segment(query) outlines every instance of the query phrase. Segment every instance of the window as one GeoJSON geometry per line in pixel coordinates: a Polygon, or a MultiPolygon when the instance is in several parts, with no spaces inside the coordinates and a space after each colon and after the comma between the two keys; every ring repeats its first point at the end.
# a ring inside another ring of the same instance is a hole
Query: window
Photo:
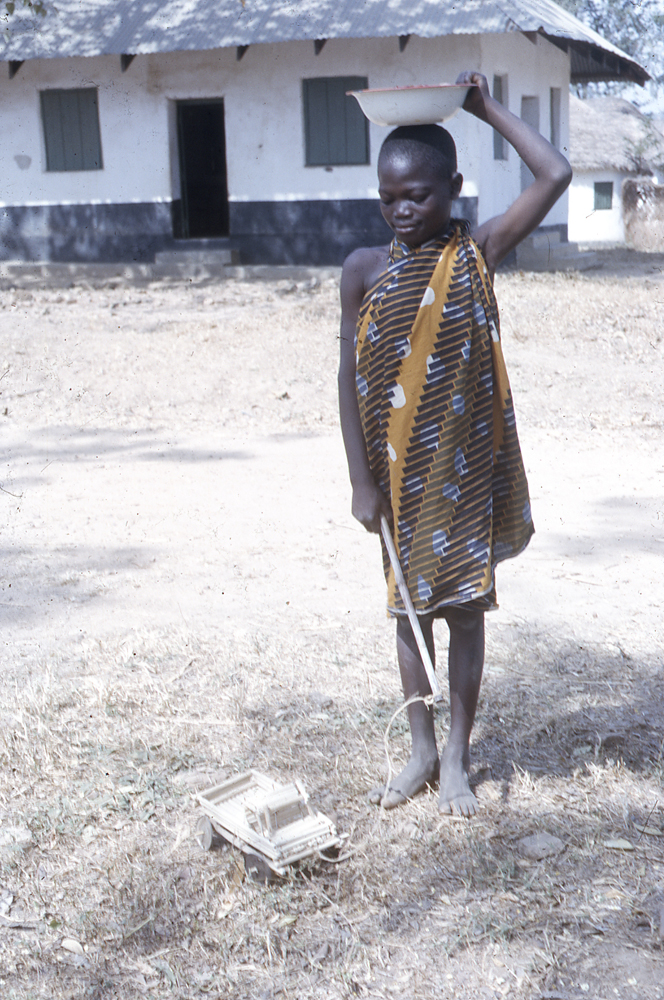
{"type": "Polygon", "coordinates": [[[370,163],[368,124],[355,98],[346,96],[346,91],[366,89],[368,85],[367,77],[329,77],[303,80],[303,93],[306,166],[326,166],[356,164],[366,164],[370,163]]]}
{"type": "Polygon", "coordinates": [[[97,88],[47,90],[40,93],[42,119],[44,132],[47,171],[77,171],[102,169],[102,162],[97,93],[97,88]]]}
{"type": "Polygon", "coordinates": [[[613,188],[613,182],[595,182],[594,187],[594,210],[612,210],[613,188]]]}
{"type": "Polygon", "coordinates": [[[561,89],[553,87],[550,90],[550,142],[556,149],[560,149],[561,139],[560,141],[561,121],[561,89]]]}
{"type": "MultiPolygon", "coordinates": [[[[507,75],[494,75],[492,92],[495,99],[500,103],[507,107],[508,103],[507,80],[507,75]]],[[[508,156],[508,143],[500,133],[494,130],[493,135],[494,160],[507,160],[508,156]]]]}

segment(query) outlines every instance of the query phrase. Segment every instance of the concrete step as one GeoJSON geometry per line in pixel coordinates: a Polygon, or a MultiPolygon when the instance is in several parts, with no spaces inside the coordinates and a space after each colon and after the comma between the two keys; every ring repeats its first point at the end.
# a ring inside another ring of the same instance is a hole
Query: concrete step
{"type": "Polygon", "coordinates": [[[561,245],[560,231],[556,230],[537,232],[531,234],[523,240],[521,246],[526,246],[535,250],[547,250],[551,247],[561,245]]]}
{"type": "Polygon", "coordinates": [[[240,263],[238,250],[230,247],[220,248],[183,246],[183,247],[155,253],[155,265],[160,266],[185,265],[206,265],[223,267],[230,265],[236,265],[240,263]]]}
{"type": "Polygon", "coordinates": [[[547,272],[574,270],[587,270],[601,266],[598,255],[591,251],[580,251],[576,243],[560,243],[559,234],[534,234],[536,239],[529,237],[516,247],[516,267],[523,270],[547,272]],[[556,237],[549,242],[544,238],[548,236],[556,237]]]}
{"type": "Polygon", "coordinates": [[[147,283],[153,279],[153,265],[117,263],[110,264],[92,263],[66,263],[30,262],[0,262],[0,288],[5,289],[14,287],[63,288],[70,287],[75,284],[87,284],[93,287],[100,287],[120,285],[137,285],[147,283]]]}
{"type": "Polygon", "coordinates": [[[141,264],[57,263],[23,263],[17,262],[0,264],[0,288],[23,287],[66,287],[76,284],[88,284],[94,287],[147,284],[153,281],[194,281],[198,283],[206,283],[233,276],[230,263],[185,261],[141,264]]]}
{"type": "Polygon", "coordinates": [[[315,282],[339,279],[341,269],[337,267],[321,267],[286,265],[210,265],[193,263],[175,264],[133,264],[119,263],[111,264],[89,263],[28,263],[15,261],[0,263],[0,290],[16,288],[69,288],[77,285],[99,288],[142,286],[154,281],[178,282],[185,281],[203,285],[215,283],[221,280],[315,282]]]}

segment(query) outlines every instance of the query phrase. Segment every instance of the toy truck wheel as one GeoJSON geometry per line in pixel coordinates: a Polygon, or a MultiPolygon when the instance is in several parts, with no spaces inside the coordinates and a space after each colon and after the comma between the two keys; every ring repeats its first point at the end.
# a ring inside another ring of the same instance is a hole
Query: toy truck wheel
{"type": "Polygon", "coordinates": [[[202,850],[208,851],[211,849],[214,839],[214,831],[211,823],[207,816],[202,816],[199,820],[196,829],[196,839],[202,850]]]}
{"type": "Polygon", "coordinates": [[[268,862],[262,855],[253,853],[244,853],[244,865],[247,876],[253,881],[265,884],[272,883],[278,880],[278,876],[270,866],[268,862]]]}

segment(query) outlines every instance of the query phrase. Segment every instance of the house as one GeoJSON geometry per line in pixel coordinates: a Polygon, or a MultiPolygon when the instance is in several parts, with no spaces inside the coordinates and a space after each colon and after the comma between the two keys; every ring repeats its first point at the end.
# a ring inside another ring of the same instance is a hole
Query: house
{"type": "MultiPolygon", "coordinates": [[[[568,150],[568,82],[606,79],[647,80],[647,73],[626,55],[549,0],[362,0],[138,0],[60,0],[45,18],[35,18],[18,7],[4,29],[0,56],[9,68],[0,83],[0,259],[51,261],[151,261],[157,252],[183,246],[234,246],[243,263],[339,263],[354,246],[385,241],[388,234],[376,206],[376,157],[386,130],[366,123],[346,90],[452,81],[463,68],[485,72],[496,96],[568,150]]],[[[455,210],[475,223],[502,211],[529,181],[513,149],[475,119],[461,112],[451,123],[466,180],[455,210]]],[[[543,229],[567,239],[567,200],[563,197],[544,220],[543,229]]]]}
{"type": "MultiPolygon", "coordinates": [[[[655,123],[627,101],[617,97],[607,97],[582,100],[570,95],[570,148],[574,177],[569,192],[569,238],[575,241],[625,243],[627,235],[626,226],[632,213],[630,206],[626,214],[623,195],[626,182],[636,182],[648,189],[664,182],[664,136],[655,123]]],[[[629,206],[635,198],[629,198],[629,206]]]]}

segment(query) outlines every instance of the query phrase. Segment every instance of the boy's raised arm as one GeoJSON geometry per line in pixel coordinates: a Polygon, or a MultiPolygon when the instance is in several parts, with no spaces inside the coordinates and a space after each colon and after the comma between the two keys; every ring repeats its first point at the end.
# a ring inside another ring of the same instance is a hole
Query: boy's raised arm
{"type": "Polygon", "coordinates": [[[463,72],[455,82],[471,86],[463,108],[497,130],[513,147],[534,175],[534,181],[503,214],[486,221],[476,231],[474,238],[483,251],[487,265],[492,273],[503,258],[536,228],[570,183],[573,172],[566,158],[538,132],[508,110],[491,96],[486,78],[478,72],[463,72]]]}

